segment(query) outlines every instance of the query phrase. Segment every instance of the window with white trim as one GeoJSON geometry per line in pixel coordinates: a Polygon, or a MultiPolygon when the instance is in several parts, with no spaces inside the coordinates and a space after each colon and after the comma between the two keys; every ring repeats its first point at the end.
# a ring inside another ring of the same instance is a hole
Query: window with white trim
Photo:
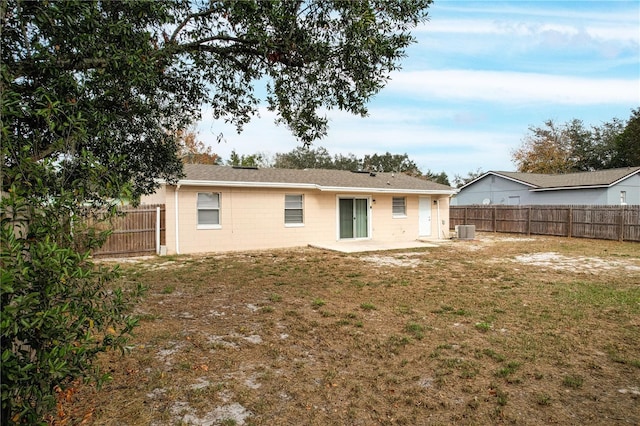
{"type": "Polygon", "coordinates": [[[393,197],[392,200],[392,213],[393,217],[406,217],[406,197],[393,197]]]}
{"type": "Polygon", "coordinates": [[[285,195],[284,221],[285,225],[299,226],[304,224],[303,201],[303,194],[296,194],[294,195],[285,195]]]}
{"type": "Polygon", "coordinates": [[[197,229],[216,229],[220,228],[220,193],[197,193],[197,229]]]}

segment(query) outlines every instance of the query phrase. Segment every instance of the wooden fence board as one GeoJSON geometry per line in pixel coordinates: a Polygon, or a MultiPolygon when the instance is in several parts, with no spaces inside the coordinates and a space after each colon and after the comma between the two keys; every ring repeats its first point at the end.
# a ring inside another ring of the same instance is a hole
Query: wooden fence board
{"type": "Polygon", "coordinates": [[[165,205],[144,205],[136,208],[132,207],[125,207],[120,210],[124,215],[112,219],[110,223],[112,232],[103,246],[93,252],[93,257],[104,257],[108,256],[121,257],[155,254],[156,250],[156,224],[157,208],[160,207],[160,244],[165,245],[165,205]]]}
{"type": "Polygon", "coordinates": [[[542,206],[538,205],[524,206],[450,206],[450,225],[452,229],[457,225],[476,225],[477,231],[546,235],[601,239],[640,242],[640,206],[618,206],[574,205],[560,206],[554,205],[542,206]]]}

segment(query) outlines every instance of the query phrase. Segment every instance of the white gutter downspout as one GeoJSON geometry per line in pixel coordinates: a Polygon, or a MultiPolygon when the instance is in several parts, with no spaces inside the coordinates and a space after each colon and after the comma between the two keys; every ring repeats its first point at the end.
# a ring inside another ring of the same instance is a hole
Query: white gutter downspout
{"type": "Polygon", "coordinates": [[[437,209],[437,220],[438,228],[437,226],[438,232],[438,239],[439,239],[443,238],[441,237],[442,229],[440,217],[440,208],[439,199],[440,198],[436,199],[437,209]]]}
{"type": "Polygon", "coordinates": [[[179,241],[179,215],[178,196],[178,192],[180,188],[180,184],[177,184],[176,187],[174,194],[175,194],[175,244],[176,254],[180,254],[179,241]]]}

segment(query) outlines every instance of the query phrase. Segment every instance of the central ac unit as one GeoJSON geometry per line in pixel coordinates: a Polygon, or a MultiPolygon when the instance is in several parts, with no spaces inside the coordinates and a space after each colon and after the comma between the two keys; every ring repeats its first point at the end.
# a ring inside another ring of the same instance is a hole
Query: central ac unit
{"type": "Polygon", "coordinates": [[[458,239],[467,240],[471,240],[475,239],[475,225],[457,225],[455,228],[458,239]]]}

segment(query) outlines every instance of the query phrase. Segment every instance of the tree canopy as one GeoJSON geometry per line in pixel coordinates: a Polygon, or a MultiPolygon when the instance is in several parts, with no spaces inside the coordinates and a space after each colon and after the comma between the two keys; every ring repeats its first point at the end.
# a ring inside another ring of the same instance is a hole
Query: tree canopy
{"type": "Polygon", "coordinates": [[[632,111],[630,119],[626,122],[616,118],[599,126],[594,126],[587,128],[581,120],[574,119],[562,124],[558,124],[552,120],[546,120],[542,126],[531,126],[527,135],[523,138],[521,146],[512,152],[512,157],[518,171],[533,173],[562,173],[599,170],[620,167],[640,165],[640,108],[632,111]]]}
{"type": "Polygon", "coordinates": [[[277,153],[275,156],[275,160],[273,166],[277,168],[302,169],[308,168],[325,169],[332,169],[337,168],[331,156],[326,148],[319,146],[315,147],[302,145],[297,147],[291,151],[286,153],[277,153]]]}
{"type": "MultiPolygon", "coordinates": [[[[432,0],[362,1],[189,1],[185,0],[104,2],[84,1],[36,2],[17,0],[4,0],[1,12],[2,42],[3,139],[7,140],[4,164],[13,170],[25,155],[36,161],[48,158],[65,162],[61,170],[70,175],[60,182],[80,184],[74,179],[93,163],[109,164],[109,179],[131,184],[134,196],[152,191],[155,178],[174,179],[181,171],[174,134],[200,118],[201,104],[210,104],[214,118],[233,122],[239,131],[256,113],[262,101],[278,114],[278,122],[287,126],[305,144],[327,134],[327,119],[318,112],[321,107],[336,108],[366,116],[368,100],[385,86],[391,71],[398,69],[406,47],[414,41],[409,31],[427,18],[427,9],[432,0]],[[255,87],[266,83],[264,100],[255,87]]],[[[16,180],[10,176],[4,177],[5,187],[16,180]]]]}
{"type": "Polygon", "coordinates": [[[184,164],[221,164],[222,160],[217,154],[213,153],[212,147],[207,145],[199,139],[196,131],[193,127],[189,129],[179,131],[177,135],[179,152],[178,154],[184,164]]]}
{"type": "Polygon", "coordinates": [[[453,185],[457,188],[459,188],[472,181],[484,174],[481,168],[479,168],[473,171],[469,171],[465,177],[459,174],[454,175],[453,181],[453,185]]]}
{"type": "Polygon", "coordinates": [[[615,136],[615,144],[616,150],[612,157],[612,166],[617,167],[636,166],[640,165],[640,107],[633,110],[632,114],[623,131],[615,136]]]}
{"type": "MultiPolygon", "coordinates": [[[[417,177],[421,177],[441,184],[450,185],[446,173],[442,172],[438,174],[428,170],[424,173],[420,170],[414,161],[409,158],[408,154],[392,154],[388,151],[384,154],[368,154],[360,158],[351,153],[346,155],[337,154],[332,157],[326,148],[320,146],[312,147],[302,145],[287,153],[277,153],[272,166],[278,168],[289,168],[298,169],[311,168],[345,170],[362,170],[396,172],[401,172],[417,177]]],[[[262,164],[268,166],[270,164],[262,164]]]]}
{"type": "Polygon", "coordinates": [[[264,103],[299,140],[306,144],[327,134],[327,119],[318,111],[335,108],[366,116],[368,100],[381,90],[413,41],[409,30],[427,19],[427,9],[432,0],[291,1],[225,0],[92,1],[80,0],[53,1],[0,0],[0,94],[2,103],[0,184],[2,335],[2,423],[40,424],[55,401],[55,388],[69,386],[74,378],[88,376],[97,353],[115,348],[125,349],[126,338],[136,323],[125,310],[136,291],[108,290],[104,285],[114,274],[93,267],[88,252],[105,238],[88,221],[110,217],[116,203],[154,191],[159,178],[173,183],[182,173],[180,134],[200,118],[203,103],[210,105],[214,118],[232,122],[239,132],[264,103]]]}
{"type": "Polygon", "coordinates": [[[240,155],[234,150],[232,150],[230,157],[226,162],[226,164],[231,166],[254,167],[262,167],[268,164],[269,159],[265,154],[259,153],[252,154],[248,155],[240,155]]]}
{"type": "Polygon", "coordinates": [[[391,154],[389,151],[384,154],[379,154],[365,155],[363,159],[363,169],[391,172],[402,172],[414,176],[421,176],[422,173],[417,166],[414,161],[410,160],[407,154],[391,154]]]}

